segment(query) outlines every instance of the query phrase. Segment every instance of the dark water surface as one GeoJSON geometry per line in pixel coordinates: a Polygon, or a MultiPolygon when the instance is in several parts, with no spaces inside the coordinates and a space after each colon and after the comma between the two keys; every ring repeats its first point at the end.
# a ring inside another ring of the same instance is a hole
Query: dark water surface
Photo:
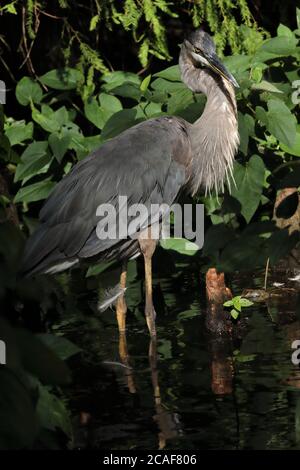
{"type": "MultiPolygon", "coordinates": [[[[127,349],[125,338],[119,338],[114,312],[110,310],[103,313],[97,312],[97,278],[92,278],[76,297],[72,292],[79,292],[75,284],[69,293],[69,308],[62,320],[52,327],[55,331],[65,335],[82,348],[82,354],[71,361],[75,383],[66,391],[73,416],[75,448],[135,449],[300,449],[300,369],[291,362],[291,343],[300,337],[300,324],[296,315],[297,294],[291,292],[284,296],[274,296],[267,302],[258,303],[242,312],[244,327],[234,327],[235,339],[222,341],[211,337],[205,328],[206,300],[200,275],[190,270],[174,273],[166,272],[156,277],[154,290],[157,315],[158,334],[156,347],[150,343],[144,320],[141,275],[132,271],[126,296],[129,310],[127,318],[127,349]],[[126,368],[121,364],[122,360],[132,368],[126,368]],[[151,361],[148,355],[151,346],[151,361]]],[[[240,276],[230,282],[235,295],[240,295],[244,287],[261,287],[263,280],[240,276]]]]}

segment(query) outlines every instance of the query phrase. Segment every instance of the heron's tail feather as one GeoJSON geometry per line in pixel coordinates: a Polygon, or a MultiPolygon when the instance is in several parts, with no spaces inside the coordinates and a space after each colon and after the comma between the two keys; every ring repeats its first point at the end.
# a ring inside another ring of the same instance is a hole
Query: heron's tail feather
{"type": "Polygon", "coordinates": [[[59,252],[57,248],[57,239],[59,234],[53,229],[44,227],[42,224],[29,238],[26,243],[24,253],[21,262],[21,267],[18,275],[27,277],[41,272],[45,272],[48,267],[58,261],[62,261],[65,257],[64,254],[59,252]]]}

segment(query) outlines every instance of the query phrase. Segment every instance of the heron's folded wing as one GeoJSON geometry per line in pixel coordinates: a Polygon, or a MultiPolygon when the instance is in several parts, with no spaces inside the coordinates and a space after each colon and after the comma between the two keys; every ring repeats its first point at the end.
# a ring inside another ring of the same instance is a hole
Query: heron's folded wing
{"type": "Polygon", "coordinates": [[[94,234],[98,222],[97,209],[101,205],[110,203],[119,212],[119,196],[127,197],[127,204],[143,204],[148,207],[152,204],[165,203],[171,205],[185,182],[185,167],[178,162],[177,153],[183,151],[187,136],[183,131],[179,132],[176,118],[159,118],[144,122],[124,132],[115,138],[105,143],[97,150],[76,165],[57,185],[40,212],[41,226],[28,244],[25,256],[25,264],[36,264],[55,248],[67,258],[72,258],[81,252],[81,256],[88,257],[107,249],[120,240],[97,240],[97,245],[88,242],[94,234]],[[176,125],[172,126],[172,119],[176,125]]]}

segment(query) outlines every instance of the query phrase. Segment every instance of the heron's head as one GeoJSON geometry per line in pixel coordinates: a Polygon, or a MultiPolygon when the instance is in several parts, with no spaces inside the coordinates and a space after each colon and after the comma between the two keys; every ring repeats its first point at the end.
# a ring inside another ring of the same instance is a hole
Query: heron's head
{"type": "Polygon", "coordinates": [[[217,75],[221,76],[229,82],[234,86],[238,88],[239,86],[237,82],[233,76],[226,68],[222,63],[216,53],[215,45],[209,34],[202,30],[203,29],[199,29],[187,35],[189,36],[184,40],[184,45],[186,52],[188,56],[196,67],[201,67],[209,69],[213,71],[217,75]]]}

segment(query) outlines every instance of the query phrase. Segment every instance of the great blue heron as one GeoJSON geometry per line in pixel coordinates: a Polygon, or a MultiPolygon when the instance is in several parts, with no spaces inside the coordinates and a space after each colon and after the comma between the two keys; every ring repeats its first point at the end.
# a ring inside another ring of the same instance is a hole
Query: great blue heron
{"type": "MultiPolygon", "coordinates": [[[[214,43],[208,34],[200,29],[190,34],[182,43],[179,61],[182,80],[194,93],[203,92],[207,97],[206,106],[200,118],[192,125],[181,118],[164,116],[147,120],[138,124],[105,143],[90,155],[75,165],[71,171],[59,182],[39,213],[40,225],[27,242],[22,267],[23,274],[48,273],[59,272],[83,260],[93,261],[119,259],[123,264],[120,284],[123,289],[126,283],[126,261],[139,254],[143,254],[145,269],[145,314],[150,334],[155,336],[155,314],[152,298],[152,258],[157,241],[143,235],[149,228],[149,219],[145,220],[136,232],[137,237],[106,239],[100,239],[97,235],[96,228],[98,220],[96,213],[98,206],[107,203],[113,204],[117,212],[120,211],[119,196],[125,196],[131,204],[142,203],[147,206],[164,203],[171,206],[183,189],[193,195],[203,188],[207,191],[222,189],[231,172],[235,153],[239,143],[236,102],[234,88],[238,86],[236,80],[222,64],[217,56],[214,43]]],[[[125,330],[126,304],[122,295],[117,301],[117,315],[119,331],[125,330]]]]}

